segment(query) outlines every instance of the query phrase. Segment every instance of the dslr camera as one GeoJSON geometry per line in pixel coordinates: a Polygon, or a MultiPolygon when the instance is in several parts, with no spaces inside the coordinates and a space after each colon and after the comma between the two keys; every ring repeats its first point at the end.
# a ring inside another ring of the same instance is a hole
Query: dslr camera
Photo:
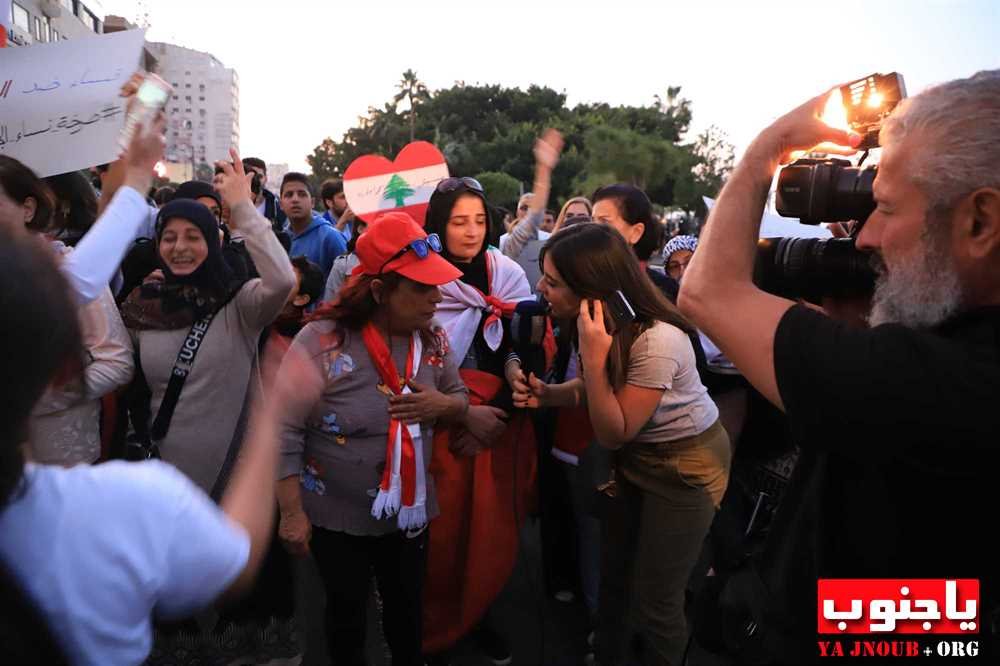
{"type": "Polygon", "coordinates": [[[905,96],[905,86],[902,75],[894,72],[889,74],[873,74],[840,87],[839,92],[849,128],[864,137],[858,149],[865,151],[857,166],[845,159],[809,157],[796,160],[779,171],[776,195],[776,209],[780,216],[798,218],[804,225],[825,222],[857,221],[850,238],[826,239],[804,238],[769,238],[760,240],[755,271],[756,283],[765,291],[789,298],[801,298],[817,302],[825,296],[840,297],[863,296],[872,292],[876,278],[868,256],[855,248],[855,238],[875,206],[872,187],[878,168],[874,165],[861,166],[871,148],[878,147],[878,134],[884,120],[905,96]]]}

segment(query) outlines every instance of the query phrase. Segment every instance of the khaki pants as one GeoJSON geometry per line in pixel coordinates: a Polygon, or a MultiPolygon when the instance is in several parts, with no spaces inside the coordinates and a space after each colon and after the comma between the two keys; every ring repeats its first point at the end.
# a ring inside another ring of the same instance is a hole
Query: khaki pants
{"type": "Polygon", "coordinates": [[[603,666],[626,663],[634,642],[640,642],[643,665],[679,664],[688,638],[684,612],[684,591],[728,482],[731,454],[729,436],[718,421],[703,433],[688,439],[659,444],[628,444],[619,454],[616,468],[617,496],[607,501],[603,518],[602,569],[597,656],[603,666]]]}

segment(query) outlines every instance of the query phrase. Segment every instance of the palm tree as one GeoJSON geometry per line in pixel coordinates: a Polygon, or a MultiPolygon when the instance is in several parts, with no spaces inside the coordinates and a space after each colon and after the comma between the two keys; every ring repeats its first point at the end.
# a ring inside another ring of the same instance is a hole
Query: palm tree
{"type": "Polygon", "coordinates": [[[401,81],[397,85],[398,92],[393,99],[396,105],[404,99],[408,101],[409,107],[410,143],[415,140],[416,105],[431,98],[430,94],[425,85],[417,79],[417,74],[410,68],[403,73],[401,81]]]}

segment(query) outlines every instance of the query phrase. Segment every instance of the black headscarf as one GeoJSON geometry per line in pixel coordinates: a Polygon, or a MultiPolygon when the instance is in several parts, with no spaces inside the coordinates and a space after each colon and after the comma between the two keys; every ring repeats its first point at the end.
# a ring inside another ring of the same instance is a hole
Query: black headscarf
{"type": "Polygon", "coordinates": [[[495,238],[494,217],[492,209],[483,192],[468,187],[463,182],[455,190],[448,192],[435,191],[431,196],[426,214],[424,229],[428,234],[435,233],[441,238],[443,247],[441,255],[445,258],[463,273],[461,280],[488,294],[485,254],[489,245],[498,243],[499,237],[495,238]],[[455,203],[459,197],[467,194],[472,194],[482,200],[487,218],[487,231],[482,246],[470,263],[457,262],[448,250],[446,239],[448,221],[455,203]]]}
{"type": "Polygon", "coordinates": [[[182,219],[196,226],[205,239],[208,251],[205,259],[190,275],[178,276],[173,273],[156,248],[155,257],[157,265],[164,275],[164,282],[148,282],[132,291],[122,307],[122,313],[127,325],[132,328],[150,328],[171,329],[185,327],[224,306],[247,280],[247,276],[240,271],[234,271],[223,251],[219,238],[219,222],[205,205],[189,199],[175,199],[161,209],[156,224],[156,243],[158,247],[167,223],[174,219],[182,219]]]}

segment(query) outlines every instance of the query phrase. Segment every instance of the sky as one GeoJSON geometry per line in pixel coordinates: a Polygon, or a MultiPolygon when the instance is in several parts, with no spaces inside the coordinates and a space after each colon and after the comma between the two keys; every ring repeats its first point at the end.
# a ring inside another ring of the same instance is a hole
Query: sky
{"type": "Polygon", "coordinates": [[[832,86],[876,72],[901,72],[911,95],[932,84],[1000,66],[1000,3],[996,0],[938,0],[809,2],[635,1],[550,0],[483,2],[439,2],[284,0],[269,2],[256,0],[102,0],[106,10],[134,20],[145,11],[150,28],[146,38],[210,52],[240,75],[241,153],[306,171],[305,156],[328,135],[338,140],[372,106],[380,107],[393,96],[403,71],[411,67],[432,91],[461,81],[511,86],[546,85],[567,95],[570,106],[584,101],[643,106],[674,85],[692,102],[693,120],[689,138],[712,124],[723,130],[740,154],[758,132],[783,113],[832,86]]]}

